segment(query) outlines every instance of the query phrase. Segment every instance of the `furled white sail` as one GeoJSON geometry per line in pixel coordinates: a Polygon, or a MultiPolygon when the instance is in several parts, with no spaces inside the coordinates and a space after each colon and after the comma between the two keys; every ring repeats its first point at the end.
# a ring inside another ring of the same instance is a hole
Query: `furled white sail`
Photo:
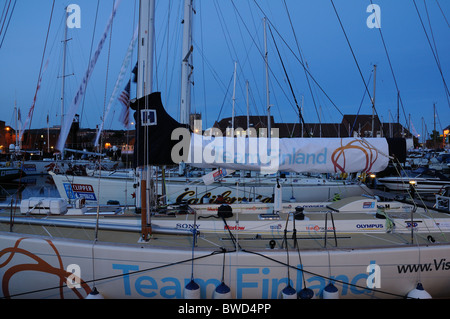
{"type": "MultiPolygon", "coordinates": [[[[387,166],[389,161],[389,148],[387,140],[382,138],[272,138],[224,137],[214,137],[190,134],[189,153],[186,163],[199,168],[214,168],[218,167],[237,170],[250,170],[271,173],[279,171],[291,172],[330,173],[377,172],[384,170],[387,166]]],[[[179,150],[175,145],[174,150],[179,150]]]]}

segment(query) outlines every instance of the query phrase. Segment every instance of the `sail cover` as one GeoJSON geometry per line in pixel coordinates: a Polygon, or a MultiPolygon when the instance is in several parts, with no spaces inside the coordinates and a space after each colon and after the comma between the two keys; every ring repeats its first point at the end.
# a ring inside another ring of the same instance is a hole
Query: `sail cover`
{"type": "Polygon", "coordinates": [[[351,138],[280,138],[212,137],[192,134],[187,163],[197,167],[206,168],[218,167],[239,170],[258,170],[264,173],[273,173],[278,171],[304,173],[341,173],[364,172],[378,172],[383,170],[387,167],[389,160],[389,147],[386,139],[382,138],[367,139],[351,138]]]}
{"type": "MultiPolygon", "coordinates": [[[[243,130],[235,131],[229,136],[222,136],[222,132],[217,129],[212,129],[196,134],[191,131],[187,125],[182,125],[175,120],[165,111],[161,101],[160,93],[155,93],[136,101],[130,106],[136,111],[135,118],[137,125],[136,129],[137,139],[135,149],[136,166],[151,165],[176,165],[183,162],[199,168],[221,168],[233,170],[245,170],[260,171],[264,173],[271,173],[279,171],[290,172],[330,173],[377,172],[384,170],[387,166],[389,161],[389,154],[393,152],[392,145],[386,138],[278,138],[274,133],[271,138],[265,137],[248,137],[242,134],[243,130]]],[[[396,142],[397,146],[403,144],[396,142]]]]}

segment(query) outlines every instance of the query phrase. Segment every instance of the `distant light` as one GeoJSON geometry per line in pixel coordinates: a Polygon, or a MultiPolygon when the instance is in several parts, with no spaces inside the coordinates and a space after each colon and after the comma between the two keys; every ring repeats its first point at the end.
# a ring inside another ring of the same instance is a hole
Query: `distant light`
{"type": "Polygon", "coordinates": [[[414,185],[418,184],[417,183],[415,180],[411,180],[410,179],[409,184],[414,185]]]}

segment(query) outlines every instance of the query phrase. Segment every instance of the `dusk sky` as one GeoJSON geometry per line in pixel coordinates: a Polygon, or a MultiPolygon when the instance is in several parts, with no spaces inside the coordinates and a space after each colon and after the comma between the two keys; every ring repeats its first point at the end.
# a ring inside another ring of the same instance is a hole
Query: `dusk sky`
{"type": "MultiPolygon", "coordinates": [[[[375,100],[376,111],[384,122],[397,121],[397,86],[400,92],[400,121],[405,127],[410,117],[416,133],[421,134],[425,124],[429,133],[434,128],[433,103],[437,111],[436,127],[439,131],[450,124],[450,110],[448,86],[450,82],[450,0],[318,0],[314,1],[298,0],[194,0],[194,85],[192,97],[192,111],[202,114],[204,129],[212,126],[216,120],[231,116],[234,62],[238,63],[236,95],[236,115],[246,115],[246,101],[245,82],[250,81],[250,115],[266,115],[263,27],[262,20],[265,14],[269,21],[268,36],[271,112],[277,122],[298,122],[298,114],[289,85],[290,80],[297,101],[303,100],[303,114],[307,123],[340,123],[343,114],[373,114],[369,96],[373,96],[373,68],[377,64],[375,100]],[[381,28],[370,28],[366,22],[371,14],[366,8],[373,3],[379,5],[381,28]],[[309,87],[301,60],[305,62],[311,75],[309,87]],[[288,78],[283,70],[277,48],[280,53],[288,78]]],[[[114,0],[56,0],[44,57],[44,48],[53,4],[52,0],[5,0],[0,3],[0,96],[0,119],[14,127],[13,109],[16,100],[24,122],[33,101],[42,60],[49,64],[43,75],[31,127],[47,127],[46,119],[48,113],[51,126],[60,125],[62,64],[65,14],[65,6],[76,3],[81,9],[81,28],[68,29],[65,99],[65,112],[69,109],[87,69],[90,54],[95,51],[112,10],[114,0]]],[[[92,128],[100,124],[103,112],[109,101],[130,42],[137,24],[139,0],[122,0],[112,27],[89,82],[84,102],[77,113],[81,114],[81,127],[92,128]]],[[[179,116],[181,49],[183,0],[156,0],[155,90],[161,92],[166,109],[177,121],[179,116]]],[[[105,129],[124,129],[119,120],[122,107],[119,102],[115,102],[105,122],[105,129]]],[[[136,49],[126,79],[120,88],[121,92],[131,77],[130,71],[136,62],[136,49]]],[[[136,97],[134,86],[130,97],[136,97]]]]}

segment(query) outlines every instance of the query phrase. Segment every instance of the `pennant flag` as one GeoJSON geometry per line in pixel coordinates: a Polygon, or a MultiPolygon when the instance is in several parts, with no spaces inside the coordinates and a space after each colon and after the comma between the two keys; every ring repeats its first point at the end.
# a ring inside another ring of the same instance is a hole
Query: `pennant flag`
{"type": "Polygon", "coordinates": [[[112,94],[110,98],[109,102],[104,114],[103,119],[97,134],[94,144],[97,147],[99,144],[99,140],[103,130],[104,124],[107,118],[111,108],[118,97],[123,81],[128,70],[128,67],[131,60],[134,47],[137,42],[138,32],[138,28],[136,28],[132,39],[130,43],[120,71],[112,94]]]}
{"type": "Polygon", "coordinates": [[[63,150],[76,113],[83,95],[84,95],[90,78],[92,74],[101,52],[106,41],[107,36],[111,27],[121,0],[118,0],[109,19],[106,27],[101,39],[100,40],[97,48],[89,64],[88,68],[80,86],[75,96],[70,109],[69,110],[62,127],[58,142],[56,146],[56,149],[62,152],[63,150]]]}
{"type": "Polygon", "coordinates": [[[38,82],[35,93],[32,105],[29,111],[26,119],[24,124],[21,128],[20,132],[19,133],[19,141],[22,140],[23,135],[26,128],[29,124],[33,115],[37,99],[38,93],[40,89],[42,81],[43,76],[48,66],[49,62],[48,59],[38,80],[38,82]]]}

